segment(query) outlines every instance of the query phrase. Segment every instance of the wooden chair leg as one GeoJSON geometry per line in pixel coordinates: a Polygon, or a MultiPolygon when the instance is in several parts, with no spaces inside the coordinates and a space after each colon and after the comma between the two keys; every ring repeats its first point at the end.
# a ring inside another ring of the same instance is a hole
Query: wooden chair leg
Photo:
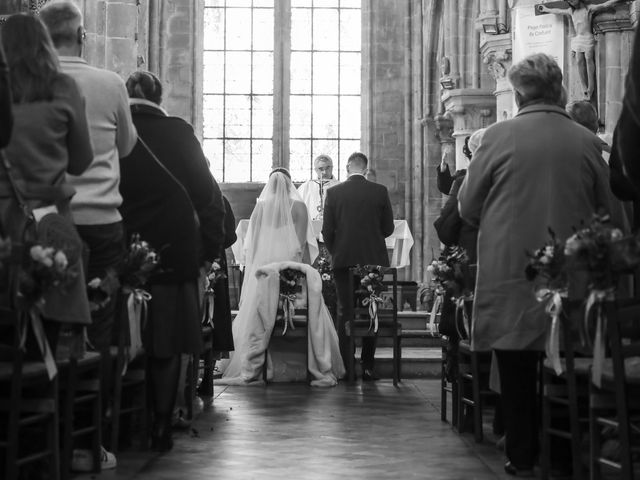
{"type": "Polygon", "coordinates": [[[65,480],[71,477],[71,462],[73,447],[73,418],[74,414],[73,410],[73,406],[77,383],[77,360],[71,359],[67,368],[66,382],[62,390],[64,393],[61,399],[62,403],[62,416],[61,421],[62,425],[61,450],[61,457],[60,461],[61,467],[61,478],[65,480]]]}
{"type": "MultiPolygon", "coordinates": [[[[444,346],[442,348],[441,375],[441,421],[446,422],[447,420],[447,390],[446,369],[446,350],[444,346]]],[[[456,409],[455,408],[455,404],[452,405],[452,410],[456,409]]]]}
{"type": "Polygon", "coordinates": [[[50,424],[49,438],[48,445],[50,448],[52,453],[51,458],[50,478],[53,480],[60,480],[60,459],[59,430],[59,422],[58,395],[59,389],[58,378],[54,378],[51,382],[51,394],[53,398],[53,412],[50,424]]]}
{"type": "Polygon", "coordinates": [[[478,354],[475,352],[471,353],[472,383],[472,392],[474,407],[473,405],[474,425],[474,433],[475,441],[478,443],[482,442],[483,438],[482,411],[483,403],[480,391],[480,374],[478,354]]]}
{"type": "Polygon", "coordinates": [[[541,456],[540,460],[541,474],[540,476],[541,480],[545,480],[549,479],[551,450],[550,445],[550,438],[551,436],[549,432],[551,427],[551,403],[544,391],[545,387],[550,383],[551,377],[549,373],[544,370],[542,374],[543,382],[542,387],[543,391],[542,402],[542,415],[541,456]]]}
{"type": "Polygon", "coordinates": [[[601,449],[600,428],[596,420],[597,413],[596,408],[592,403],[597,395],[595,392],[595,388],[590,382],[589,389],[589,432],[590,456],[589,454],[590,462],[590,475],[591,480],[601,480],[601,469],[598,459],[601,449]]]}
{"type": "Polygon", "coordinates": [[[349,366],[349,381],[354,383],[355,379],[355,340],[353,335],[349,335],[349,353],[348,351],[349,358],[348,362],[349,366]]]}
{"type": "Polygon", "coordinates": [[[397,387],[400,380],[400,368],[401,356],[400,337],[394,337],[393,346],[393,357],[392,361],[393,367],[393,383],[394,387],[397,387]]]}
{"type": "MultiPolygon", "coordinates": [[[[397,350],[397,357],[398,381],[401,381],[402,375],[402,347],[401,343],[402,337],[398,337],[397,340],[398,345],[397,350]]],[[[394,350],[394,362],[396,359],[396,353],[394,350]]]]}
{"type": "Polygon", "coordinates": [[[114,379],[110,427],[110,449],[115,455],[118,451],[120,414],[122,398],[122,370],[123,366],[120,362],[116,362],[116,369],[114,375],[114,379]]]}
{"type": "Polygon", "coordinates": [[[456,381],[458,388],[458,399],[456,403],[457,417],[458,421],[457,425],[459,434],[465,432],[464,411],[464,404],[463,399],[465,396],[465,380],[463,377],[461,372],[458,372],[456,381]]]}
{"type": "MultiPolygon", "coordinates": [[[[458,385],[457,381],[453,380],[451,383],[451,398],[452,410],[451,414],[452,418],[452,424],[455,428],[459,428],[458,424],[459,420],[458,403],[460,402],[459,397],[459,392],[458,385]]],[[[456,374],[454,371],[454,379],[455,379],[456,374]]]]}

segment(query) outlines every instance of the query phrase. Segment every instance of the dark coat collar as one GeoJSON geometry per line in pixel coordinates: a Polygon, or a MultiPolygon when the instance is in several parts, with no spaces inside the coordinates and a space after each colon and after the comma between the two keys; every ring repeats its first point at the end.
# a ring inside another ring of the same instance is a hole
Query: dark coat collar
{"type": "Polygon", "coordinates": [[[524,115],[530,113],[541,112],[558,113],[570,119],[572,119],[567,112],[562,108],[556,105],[540,103],[529,105],[524,107],[519,110],[517,116],[524,115]]]}

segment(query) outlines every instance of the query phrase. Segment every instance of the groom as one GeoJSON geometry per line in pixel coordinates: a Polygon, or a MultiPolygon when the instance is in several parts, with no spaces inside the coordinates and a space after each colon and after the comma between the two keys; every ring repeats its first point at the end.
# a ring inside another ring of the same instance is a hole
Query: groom
{"type": "MultiPolygon", "coordinates": [[[[345,323],[353,317],[353,304],[349,303],[350,294],[354,289],[354,285],[349,285],[348,279],[349,267],[369,264],[374,265],[389,266],[389,260],[385,242],[385,238],[394,232],[394,224],[390,199],[386,187],[366,180],[365,174],[368,164],[367,158],[363,153],[355,152],[349,158],[347,164],[348,179],[344,182],[336,185],[326,191],[322,232],[327,249],[331,253],[338,299],[337,331],[339,337],[341,354],[348,369],[349,359],[355,352],[349,350],[349,342],[345,332],[345,323]]],[[[369,381],[378,379],[373,369],[376,344],[376,337],[364,337],[361,358],[363,380],[369,381]]]]}

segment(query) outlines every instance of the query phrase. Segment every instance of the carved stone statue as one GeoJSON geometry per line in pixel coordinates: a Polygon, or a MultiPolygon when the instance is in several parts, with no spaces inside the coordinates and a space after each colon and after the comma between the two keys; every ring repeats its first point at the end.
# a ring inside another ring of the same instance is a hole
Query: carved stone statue
{"type": "Polygon", "coordinates": [[[584,99],[591,100],[596,88],[595,39],[592,30],[592,24],[593,16],[598,12],[611,7],[623,0],[608,0],[599,4],[588,4],[583,0],[566,0],[567,7],[549,7],[544,4],[535,5],[539,12],[543,12],[561,15],[570,16],[576,34],[571,40],[571,50],[577,69],[580,78],[584,99]]]}

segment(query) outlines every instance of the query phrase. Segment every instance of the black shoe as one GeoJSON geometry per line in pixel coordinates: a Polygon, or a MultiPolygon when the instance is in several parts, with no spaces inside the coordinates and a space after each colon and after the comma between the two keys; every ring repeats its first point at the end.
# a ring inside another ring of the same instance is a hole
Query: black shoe
{"type": "Polygon", "coordinates": [[[519,468],[514,465],[509,461],[507,461],[504,466],[505,471],[508,475],[524,478],[529,478],[534,477],[534,472],[532,467],[526,468],[519,468]]]}
{"type": "Polygon", "coordinates": [[[373,369],[364,369],[362,375],[362,380],[365,381],[374,381],[379,380],[379,378],[376,374],[373,369]]]}

